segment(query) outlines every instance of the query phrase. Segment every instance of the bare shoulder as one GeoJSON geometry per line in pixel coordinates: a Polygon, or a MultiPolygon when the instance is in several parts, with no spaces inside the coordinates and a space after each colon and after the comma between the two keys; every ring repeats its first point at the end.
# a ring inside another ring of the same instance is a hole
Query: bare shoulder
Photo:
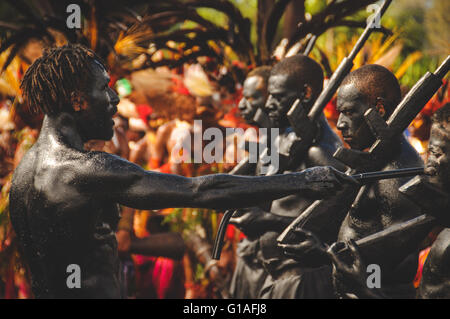
{"type": "Polygon", "coordinates": [[[19,196],[26,192],[29,186],[32,183],[36,169],[36,160],[37,154],[34,146],[33,145],[23,157],[19,164],[14,171],[12,181],[11,192],[12,196],[18,195],[19,196]]]}
{"type": "Polygon", "coordinates": [[[103,183],[107,183],[122,178],[131,177],[135,173],[142,170],[140,167],[116,155],[104,152],[94,151],[83,152],[75,151],[66,154],[53,169],[54,173],[49,174],[53,177],[57,177],[59,181],[67,185],[79,186],[88,188],[93,186],[92,182],[98,181],[99,186],[103,183]]]}
{"type": "Polygon", "coordinates": [[[125,160],[117,156],[103,152],[90,152],[80,151],[72,148],[58,147],[50,150],[42,145],[35,144],[24,157],[16,171],[15,176],[15,180],[16,184],[25,185],[38,193],[45,194],[49,200],[58,202],[60,197],[64,197],[64,201],[67,200],[68,193],[74,195],[85,187],[88,188],[89,179],[96,179],[103,175],[107,176],[113,174],[113,172],[120,171],[119,166],[124,166],[125,160]]]}
{"type": "Polygon", "coordinates": [[[423,268],[423,276],[418,291],[419,297],[423,299],[434,299],[438,298],[440,299],[444,298],[446,299],[450,298],[450,269],[449,265],[450,261],[450,229],[446,228],[441,232],[432,246],[423,268]]]}
{"type": "Polygon", "coordinates": [[[429,257],[434,264],[439,267],[440,266],[445,269],[445,271],[450,275],[450,270],[449,266],[450,260],[450,228],[446,228],[440,233],[436,240],[433,244],[430,251],[429,257]]]}
{"type": "Polygon", "coordinates": [[[346,171],[346,166],[342,163],[333,157],[333,155],[336,150],[332,144],[321,143],[316,145],[311,146],[308,150],[308,166],[331,166],[341,171],[346,171]]]}

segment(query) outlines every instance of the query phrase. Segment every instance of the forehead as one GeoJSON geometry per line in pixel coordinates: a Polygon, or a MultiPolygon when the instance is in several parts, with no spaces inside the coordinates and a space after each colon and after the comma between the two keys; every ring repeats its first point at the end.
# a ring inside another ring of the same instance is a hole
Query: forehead
{"type": "Polygon", "coordinates": [[[450,145],[450,131],[446,130],[442,128],[441,123],[434,123],[431,128],[431,134],[429,144],[434,146],[437,147],[443,147],[447,145],[450,145]]]}
{"type": "Polygon", "coordinates": [[[109,76],[107,70],[98,62],[94,60],[91,62],[92,78],[96,81],[102,80],[105,81],[109,81],[109,76]]]}
{"type": "Polygon", "coordinates": [[[350,83],[340,87],[337,94],[337,105],[338,109],[341,108],[358,107],[361,103],[363,100],[363,96],[358,88],[352,83],[350,83]]]}
{"type": "Polygon", "coordinates": [[[243,89],[244,93],[250,93],[253,91],[259,90],[263,90],[264,88],[264,82],[261,76],[251,76],[244,81],[243,89]]]}
{"type": "Polygon", "coordinates": [[[268,84],[268,89],[269,93],[274,94],[279,92],[283,92],[291,90],[296,92],[296,87],[295,82],[293,78],[287,75],[278,74],[276,75],[272,75],[269,77],[268,84]]]}

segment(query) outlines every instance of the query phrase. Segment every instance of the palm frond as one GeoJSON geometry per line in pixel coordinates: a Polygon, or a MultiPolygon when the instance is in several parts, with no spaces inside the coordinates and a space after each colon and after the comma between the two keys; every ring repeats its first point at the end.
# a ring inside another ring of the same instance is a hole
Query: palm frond
{"type": "Polygon", "coordinates": [[[272,51],[273,43],[278,25],[280,20],[284,13],[288,4],[289,4],[291,0],[278,0],[275,4],[263,25],[261,36],[261,54],[264,61],[268,59],[268,53],[272,51]]]}

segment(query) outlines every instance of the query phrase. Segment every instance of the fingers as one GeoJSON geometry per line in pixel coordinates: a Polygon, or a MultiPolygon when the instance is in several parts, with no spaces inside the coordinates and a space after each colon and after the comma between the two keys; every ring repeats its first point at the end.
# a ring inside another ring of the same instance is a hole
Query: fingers
{"type": "Polygon", "coordinates": [[[315,245],[318,248],[325,251],[328,249],[328,246],[321,241],[313,232],[306,230],[302,228],[297,228],[293,230],[293,231],[296,236],[298,236],[298,241],[308,241],[315,245]]]}
{"type": "Polygon", "coordinates": [[[296,239],[301,240],[302,240],[306,239],[310,237],[314,237],[313,233],[309,231],[302,228],[294,228],[292,232],[296,235],[296,239]]]}
{"type": "Polygon", "coordinates": [[[345,293],[346,298],[349,299],[359,299],[355,294],[351,293],[345,293]]]}
{"type": "Polygon", "coordinates": [[[310,241],[304,241],[304,242],[297,244],[279,244],[278,246],[283,249],[283,251],[295,254],[298,253],[302,253],[311,249],[313,245],[312,244],[310,241]]]}
{"type": "Polygon", "coordinates": [[[249,217],[249,213],[244,209],[240,209],[235,211],[230,219],[229,223],[233,224],[237,226],[241,224],[246,222],[246,219],[247,221],[249,217]]]}
{"type": "Polygon", "coordinates": [[[324,181],[319,184],[322,190],[324,191],[328,191],[336,189],[336,186],[340,186],[340,183],[335,183],[328,181],[324,181]]]}
{"type": "Polygon", "coordinates": [[[234,218],[240,217],[244,215],[245,215],[246,211],[245,209],[238,209],[236,210],[235,210],[232,216],[234,218]]]}
{"type": "Polygon", "coordinates": [[[295,260],[302,260],[300,259],[314,249],[314,244],[309,241],[306,241],[299,244],[279,244],[278,247],[282,249],[285,256],[286,256],[295,260]]]}
{"type": "Polygon", "coordinates": [[[327,198],[334,195],[336,191],[336,186],[334,183],[326,181],[319,181],[315,182],[311,182],[308,190],[304,192],[305,196],[306,196],[313,199],[320,199],[327,198]]]}
{"type": "Polygon", "coordinates": [[[331,196],[335,196],[337,192],[342,190],[345,185],[350,185],[356,187],[360,187],[361,185],[357,180],[350,176],[333,168],[334,167],[325,166],[323,167],[317,167],[310,169],[307,173],[307,179],[309,183],[310,191],[309,197],[322,199],[323,198],[327,198],[331,196]]]}
{"type": "Polygon", "coordinates": [[[356,186],[360,186],[360,183],[355,179],[353,177],[341,172],[337,170],[334,170],[335,175],[338,180],[343,184],[348,184],[356,186]]]}
{"type": "Polygon", "coordinates": [[[361,184],[355,179],[351,176],[332,167],[326,167],[329,171],[330,175],[332,175],[331,179],[335,178],[334,179],[333,183],[334,182],[339,186],[344,186],[342,185],[348,184],[358,186],[361,184]]]}
{"type": "Polygon", "coordinates": [[[238,225],[241,224],[242,220],[242,217],[232,217],[231,219],[230,217],[229,223],[234,225],[238,225]]]}
{"type": "Polygon", "coordinates": [[[348,247],[352,255],[354,261],[354,265],[357,269],[361,268],[362,264],[362,259],[359,250],[359,248],[356,243],[353,239],[350,239],[347,243],[347,247],[348,247]]]}
{"type": "Polygon", "coordinates": [[[327,252],[330,256],[331,257],[337,257],[338,252],[346,247],[346,244],[343,242],[335,242],[328,248],[327,252]]]}
{"type": "Polygon", "coordinates": [[[338,271],[348,273],[352,270],[339,258],[338,252],[346,247],[346,244],[343,242],[335,242],[337,243],[333,243],[329,248],[328,247],[327,254],[330,258],[338,271]]]}

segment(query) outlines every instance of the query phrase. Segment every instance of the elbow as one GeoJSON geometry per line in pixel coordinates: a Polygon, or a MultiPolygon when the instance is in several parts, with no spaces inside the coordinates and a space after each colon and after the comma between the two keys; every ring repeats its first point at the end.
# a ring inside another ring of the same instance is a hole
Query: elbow
{"type": "Polygon", "coordinates": [[[188,191],[190,196],[188,197],[190,198],[193,205],[194,207],[196,203],[197,203],[201,202],[202,198],[202,194],[203,184],[201,179],[197,177],[191,177],[193,178],[188,178],[189,183],[188,184],[188,191]]]}

